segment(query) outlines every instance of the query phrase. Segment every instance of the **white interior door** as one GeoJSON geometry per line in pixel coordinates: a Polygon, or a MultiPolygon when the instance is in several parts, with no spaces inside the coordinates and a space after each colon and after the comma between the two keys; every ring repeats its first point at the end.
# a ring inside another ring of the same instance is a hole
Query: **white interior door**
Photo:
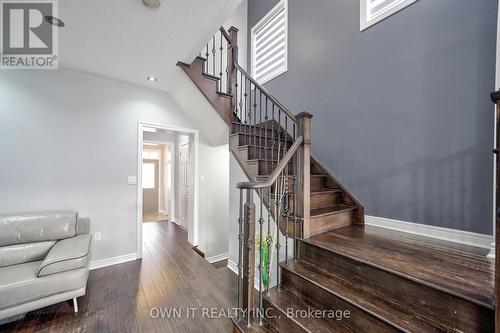
{"type": "Polygon", "coordinates": [[[179,216],[180,224],[186,229],[188,228],[189,214],[189,196],[190,190],[188,174],[189,170],[189,144],[187,143],[179,146],[179,182],[179,216]]]}
{"type": "Polygon", "coordinates": [[[144,159],[142,169],[142,176],[143,198],[143,214],[157,214],[159,210],[159,160],[154,160],[144,159]]]}

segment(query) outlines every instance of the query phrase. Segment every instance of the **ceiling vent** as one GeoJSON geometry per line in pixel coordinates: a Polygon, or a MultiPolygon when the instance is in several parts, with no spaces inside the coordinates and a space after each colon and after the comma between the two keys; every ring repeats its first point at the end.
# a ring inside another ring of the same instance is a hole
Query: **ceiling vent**
{"type": "Polygon", "coordinates": [[[161,4],[161,1],[159,0],[143,0],[143,2],[147,7],[154,8],[159,8],[161,4]]]}

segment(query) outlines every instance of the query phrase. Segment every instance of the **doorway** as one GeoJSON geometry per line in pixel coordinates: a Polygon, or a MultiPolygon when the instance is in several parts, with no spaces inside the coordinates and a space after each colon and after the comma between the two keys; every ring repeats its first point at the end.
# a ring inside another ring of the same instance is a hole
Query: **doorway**
{"type": "Polygon", "coordinates": [[[189,211],[189,194],[190,190],[189,173],[189,143],[184,143],[179,145],[179,218],[180,224],[184,229],[188,229],[189,211]]]}
{"type": "Polygon", "coordinates": [[[150,222],[173,223],[188,232],[188,241],[194,246],[198,245],[198,171],[198,155],[199,135],[197,130],[182,129],[138,123],[138,203],[137,256],[142,258],[142,232],[143,224],[150,222]]]}
{"type": "Polygon", "coordinates": [[[143,205],[142,210],[143,218],[143,222],[164,222],[168,221],[171,214],[171,208],[170,199],[172,196],[172,187],[171,178],[172,169],[171,148],[171,144],[144,143],[142,155],[143,156],[142,167],[142,199],[143,205]]]}

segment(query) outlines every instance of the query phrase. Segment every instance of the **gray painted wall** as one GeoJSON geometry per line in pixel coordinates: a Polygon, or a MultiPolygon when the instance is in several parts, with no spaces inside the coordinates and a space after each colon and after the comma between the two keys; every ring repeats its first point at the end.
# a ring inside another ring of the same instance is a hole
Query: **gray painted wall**
{"type": "MultiPolygon", "coordinates": [[[[306,110],[313,114],[313,153],[358,196],[366,206],[366,214],[487,234],[492,234],[492,188],[493,106],[488,97],[495,85],[495,57],[497,10],[497,0],[422,0],[363,32],[359,32],[359,0],[289,0],[289,71],[268,83],[265,87],[294,112],[306,110]]],[[[253,0],[249,2],[248,26],[250,30],[277,1],[253,0]]]]}
{"type": "MultiPolygon", "coordinates": [[[[101,231],[103,240],[93,243],[93,260],[101,260],[136,253],[137,225],[137,187],[127,184],[127,176],[137,175],[137,127],[139,122],[182,128],[195,128],[194,124],[167,94],[160,91],[67,70],[52,71],[0,71],[0,132],[3,138],[0,143],[0,213],[9,213],[56,209],[70,209],[79,211],[81,215],[90,217],[92,232],[101,231]]],[[[227,145],[211,147],[201,133],[199,151],[199,175],[206,177],[207,181],[199,184],[199,218],[198,243],[208,257],[228,253],[228,185],[229,153],[227,145]]],[[[191,99],[205,99],[200,93],[191,99]]],[[[203,108],[198,112],[209,112],[203,108]]]]}

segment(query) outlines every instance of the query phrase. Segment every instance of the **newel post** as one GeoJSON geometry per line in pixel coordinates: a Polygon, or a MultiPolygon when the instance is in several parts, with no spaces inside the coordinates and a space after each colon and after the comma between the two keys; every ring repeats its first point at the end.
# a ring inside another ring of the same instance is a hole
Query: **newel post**
{"type": "Polygon", "coordinates": [[[255,208],[253,196],[253,190],[248,189],[246,192],[246,199],[243,212],[244,216],[243,223],[244,223],[243,232],[243,258],[242,262],[243,266],[242,297],[242,310],[250,310],[254,309],[254,287],[255,265],[255,208]]]}
{"type": "MultiPolygon", "coordinates": [[[[228,74],[227,91],[230,95],[236,88],[235,86],[237,82],[235,62],[239,61],[238,60],[238,29],[233,26],[231,26],[228,31],[228,33],[231,39],[231,45],[227,53],[227,58],[228,56],[227,62],[228,70],[229,76],[228,74]]],[[[233,93],[232,106],[233,108],[237,104],[233,93]]]]}
{"type": "Polygon", "coordinates": [[[296,115],[299,136],[303,136],[303,143],[298,152],[297,179],[297,214],[299,218],[302,218],[302,238],[310,238],[310,171],[311,139],[311,121],[312,115],[306,112],[302,112],[296,115]]]}
{"type": "Polygon", "coordinates": [[[495,193],[495,217],[494,230],[495,252],[495,332],[500,333],[500,90],[491,94],[492,101],[496,104],[495,121],[496,138],[495,147],[493,151],[495,155],[496,166],[495,175],[496,186],[495,193]]]}

